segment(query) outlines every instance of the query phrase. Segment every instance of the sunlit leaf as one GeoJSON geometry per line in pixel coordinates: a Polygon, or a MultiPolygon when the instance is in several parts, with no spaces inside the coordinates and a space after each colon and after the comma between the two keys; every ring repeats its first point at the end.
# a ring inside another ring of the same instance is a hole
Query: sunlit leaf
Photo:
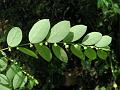
{"type": "Polygon", "coordinates": [[[7,65],[7,59],[5,57],[1,57],[3,58],[0,58],[0,71],[2,71],[6,69],[7,65]]]}
{"type": "Polygon", "coordinates": [[[14,89],[20,88],[22,86],[20,85],[24,86],[21,84],[25,84],[26,82],[26,78],[24,74],[20,71],[21,72],[18,72],[15,76],[13,80],[13,85],[14,89]]]}
{"type": "Polygon", "coordinates": [[[8,78],[3,74],[0,74],[0,84],[9,84],[8,78]]]}
{"type": "Polygon", "coordinates": [[[26,83],[27,83],[27,76],[25,76],[22,81],[20,87],[20,89],[24,88],[26,83]]]}
{"type": "Polygon", "coordinates": [[[85,33],[87,29],[87,26],[83,25],[76,25],[72,27],[71,26],[70,31],[69,33],[64,40],[64,42],[73,42],[79,40],[85,33]]]}
{"type": "Polygon", "coordinates": [[[0,90],[13,90],[1,84],[0,85],[0,90]]]}
{"type": "Polygon", "coordinates": [[[82,44],[87,45],[93,45],[97,43],[102,37],[102,34],[98,32],[92,32],[88,34],[84,37],[84,38],[82,42],[82,44]]]}
{"type": "Polygon", "coordinates": [[[50,24],[49,19],[43,19],[41,20],[40,20],[34,24],[29,33],[29,41],[32,43],[38,43],[44,40],[46,37],[48,33],[50,28],[50,24]]]}
{"type": "Polygon", "coordinates": [[[47,46],[43,45],[36,44],[35,46],[37,50],[37,51],[41,56],[42,58],[43,56],[43,60],[44,59],[49,62],[50,62],[52,58],[52,54],[50,50],[47,46]]]}
{"type": "Polygon", "coordinates": [[[106,36],[102,36],[101,40],[97,43],[94,45],[97,47],[105,47],[109,45],[111,43],[112,39],[110,36],[104,35],[106,36]]]}
{"type": "Polygon", "coordinates": [[[12,81],[14,77],[18,72],[19,71],[18,67],[14,64],[12,64],[8,70],[7,69],[6,75],[10,82],[12,81]]]}
{"type": "Polygon", "coordinates": [[[49,36],[47,41],[50,43],[55,43],[59,42],[65,38],[68,34],[70,29],[70,22],[68,21],[62,21],[58,23],[52,27],[50,34],[50,36],[49,36]]]}
{"type": "Polygon", "coordinates": [[[15,47],[19,45],[22,39],[22,32],[20,28],[19,27],[15,27],[11,29],[8,34],[7,39],[7,44],[11,47],[15,47]]]}
{"type": "Polygon", "coordinates": [[[38,57],[33,51],[23,47],[17,47],[18,50],[26,54],[35,58],[39,58],[38,57]]]}
{"type": "Polygon", "coordinates": [[[54,54],[57,58],[63,62],[67,63],[68,61],[68,57],[65,51],[64,50],[64,49],[57,45],[58,46],[54,46],[53,44],[52,49],[54,54]]]}

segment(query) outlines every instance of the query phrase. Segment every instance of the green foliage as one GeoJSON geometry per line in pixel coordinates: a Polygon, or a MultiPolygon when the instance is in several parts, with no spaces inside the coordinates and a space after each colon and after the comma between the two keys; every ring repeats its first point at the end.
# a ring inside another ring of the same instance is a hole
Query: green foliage
{"type": "Polygon", "coordinates": [[[15,47],[19,45],[22,39],[22,32],[20,28],[19,27],[16,27],[12,28],[8,34],[7,39],[7,44],[11,47],[15,47]]]}
{"type": "MultiPolygon", "coordinates": [[[[50,62],[52,58],[52,54],[50,50],[47,46],[41,45],[45,43],[45,45],[52,43],[63,43],[64,45],[65,43],[65,48],[69,48],[69,46],[68,44],[67,46],[65,42],[70,42],[70,44],[74,44],[73,42],[80,39],[85,33],[87,29],[88,28],[84,25],[76,25],[72,27],[70,27],[70,22],[65,20],[57,23],[51,29],[50,34],[48,34],[50,27],[50,23],[48,19],[44,19],[40,20],[36,23],[33,26],[29,33],[29,38],[30,44],[29,43],[26,45],[30,45],[31,48],[32,47],[34,46],[30,43],[35,43],[34,47],[35,46],[37,50],[37,51],[40,55],[43,58],[47,61],[50,62]],[[49,38],[46,41],[44,40],[47,36],[49,38]]],[[[101,49],[108,46],[111,42],[111,37],[106,35],[104,36],[102,36],[102,34],[98,32],[92,32],[88,34],[83,38],[82,43],[79,44],[79,47],[83,46],[81,47],[83,48],[87,46],[88,47],[89,45],[93,45],[94,48],[100,47],[101,49]]],[[[83,54],[82,50],[78,49],[79,48],[74,48],[72,45],[71,48],[72,53],[81,59],[84,60],[85,58],[84,56],[86,55],[90,60],[92,60],[96,59],[96,53],[93,49],[89,47],[89,48],[85,50],[85,55],[83,54]]],[[[63,48],[59,46],[55,46],[55,44],[52,47],[53,52],[57,58],[61,60],[62,61],[67,63],[68,59],[68,58],[67,54],[63,48]]],[[[38,57],[34,51],[33,53],[33,51],[23,47],[17,47],[17,51],[18,50],[22,52],[35,58],[39,58],[38,57]]],[[[18,46],[21,40],[22,35],[21,37],[20,35],[20,38],[14,37],[12,37],[13,45],[10,45],[13,47],[18,46]],[[18,42],[15,43],[16,39],[18,42]]],[[[20,31],[22,30],[18,29],[12,28],[9,33],[14,33],[18,35],[19,36],[20,31]]],[[[8,34],[7,38],[9,38],[11,34],[8,34]]],[[[10,46],[9,42],[8,45],[10,46]]],[[[21,35],[23,34],[20,34],[21,35]]]]}
{"type": "Polygon", "coordinates": [[[97,53],[98,57],[104,60],[106,60],[107,56],[108,56],[107,52],[106,52],[102,50],[97,50],[97,53]]]}
{"type": "Polygon", "coordinates": [[[6,85],[10,83],[7,81],[9,81],[7,77],[3,74],[0,74],[0,84],[3,84],[6,85]]]}
{"type": "Polygon", "coordinates": [[[87,29],[87,26],[83,25],[76,25],[72,27],[71,26],[69,34],[67,36],[64,40],[64,42],[73,42],[79,40],[85,33],[87,29]]]}
{"type": "Polygon", "coordinates": [[[64,50],[64,49],[57,45],[58,46],[53,45],[52,48],[54,54],[57,58],[66,63],[68,62],[68,58],[67,54],[64,50]]]}
{"type": "MultiPolygon", "coordinates": [[[[31,87],[32,89],[34,85],[38,84],[39,83],[35,80],[37,79],[35,79],[26,72],[21,68],[20,67],[17,63],[18,62],[16,62],[12,60],[9,60],[12,62],[8,64],[9,63],[5,63],[7,64],[5,71],[2,71],[0,75],[0,89],[3,90],[14,90],[15,89],[24,90],[29,88],[28,85],[29,87],[29,82],[31,82],[31,87]]],[[[1,57],[1,61],[0,62],[2,62],[2,60],[6,59],[8,62],[9,58],[1,57]]],[[[29,90],[31,90],[30,88],[29,90]]]]}
{"type": "Polygon", "coordinates": [[[109,45],[111,43],[112,39],[110,36],[104,35],[106,36],[102,36],[101,40],[94,45],[97,47],[105,47],[109,45]]]}
{"type": "Polygon", "coordinates": [[[82,60],[85,60],[85,56],[83,52],[82,53],[82,49],[81,46],[77,45],[78,46],[74,45],[70,45],[72,46],[70,48],[73,54],[82,60]]]}
{"type": "Polygon", "coordinates": [[[50,62],[52,58],[52,54],[50,50],[47,46],[43,45],[36,44],[35,46],[37,50],[37,51],[41,56],[42,58],[49,62],[50,62]]]}
{"type": "Polygon", "coordinates": [[[90,60],[95,60],[97,56],[96,53],[97,52],[93,49],[88,47],[87,50],[86,48],[84,53],[89,59],[90,60]]]}
{"type": "Polygon", "coordinates": [[[32,43],[39,43],[44,40],[48,33],[50,28],[50,24],[49,19],[43,19],[41,20],[40,20],[34,24],[32,28],[29,33],[29,41],[32,43]]]}
{"type": "Polygon", "coordinates": [[[11,90],[11,89],[3,85],[0,85],[0,89],[3,90],[11,90]]]}
{"type": "MultiPolygon", "coordinates": [[[[87,26],[83,25],[76,25],[72,27],[71,26],[69,21],[63,21],[59,22],[52,27],[50,31],[50,23],[48,19],[42,19],[35,23],[30,31],[28,36],[29,40],[30,43],[19,45],[22,39],[22,34],[21,30],[17,27],[15,27],[10,30],[8,34],[7,39],[8,48],[2,49],[1,51],[9,49],[7,50],[11,51],[14,47],[17,50],[35,58],[38,59],[37,53],[44,59],[48,62],[49,62],[49,64],[52,59],[52,51],[56,57],[61,61],[65,63],[68,63],[68,58],[67,51],[69,51],[69,46],[72,53],[80,59],[83,60],[80,62],[84,62],[82,66],[89,65],[87,66],[90,70],[90,67],[91,61],[97,59],[97,55],[98,55],[98,57],[105,60],[107,57],[106,51],[107,52],[111,49],[106,48],[111,42],[111,37],[106,35],[104,36],[102,36],[102,34],[98,32],[92,32],[86,35],[83,39],[84,40],[80,40],[85,33],[87,29],[87,26]],[[29,45],[32,49],[28,49],[23,46],[29,45]],[[79,42],[75,43],[73,42],[78,40],[83,42],[79,42]],[[86,60],[88,57],[88,61],[86,60]],[[13,36],[12,34],[13,32],[13,36]]],[[[1,75],[2,84],[10,84],[10,85],[5,87],[1,86],[3,88],[21,89],[26,89],[26,87],[30,89],[31,90],[35,84],[36,85],[38,83],[35,79],[28,74],[19,67],[18,64],[12,64],[8,69],[5,74],[1,75]]],[[[6,58],[1,58],[1,71],[2,71],[6,70],[7,64],[8,63],[4,63],[9,59],[6,60],[6,58]],[[2,61],[3,59],[4,61],[4,62],[2,61]]]]}
{"type": "Polygon", "coordinates": [[[17,73],[14,77],[13,81],[13,85],[14,89],[20,88],[20,89],[24,87],[27,81],[27,78],[21,71],[17,73]]]}
{"type": "Polygon", "coordinates": [[[50,43],[55,43],[59,42],[65,38],[68,34],[70,30],[70,22],[68,21],[62,21],[58,23],[51,28],[50,36],[49,37],[47,41],[50,43]]]}
{"type": "Polygon", "coordinates": [[[96,44],[100,39],[101,41],[102,35],[102,34],[98,32],[92,32],[88,34],[84,37],[84,38],[82,42],[82,44],[87,45],[92,45],[96,44]]]}
{"type": "Polygon", "coordinates": [[[0,72],[6,69],[7,65],[7,59],[3,57],[3,58],[0,59],[0,72]]]}
{"type": "Polygon", "coordinates": [[[23,47],[17,47],[17,51],[18,50],[26,54],[35,58],[39,58],[38,57],[33,51],[23,47]]]}

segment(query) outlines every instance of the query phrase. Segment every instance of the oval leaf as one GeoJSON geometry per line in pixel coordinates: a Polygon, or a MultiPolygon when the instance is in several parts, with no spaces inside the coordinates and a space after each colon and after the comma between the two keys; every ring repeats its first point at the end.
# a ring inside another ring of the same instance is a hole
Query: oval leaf
{"type": "Polygon", "coordinates": [[[49,62],[50,62],[52,58],[52,54],[50,50],[47,46],[43,45],[42,46],[38,44],[35,45],[35,46],[37,50],[37,51],[41,56],[42,58],[49,62]]]}
{"type": "Polygon", "coordinates": [[[25,85],[27,82],[27,76],[25,76],[22,80],[20,87],[20,90],[22,90],[25,86],[25,85]]]}
{"type": "Polygon", "coordinates": [[[39,58],[38,57],[33,51],[26,48],[21,47],[17,47],[18,50],[26,54],[35,58],[39,58]]]}
{"type": "Polygon", "coordinates": [[[72,45],[71,44],[70,50],[71,48],[72,53],[79,58],[83,60],[85,60],[85,57],[81,49],[81,46],[74,47],[76,46],[72,45]]]}
{"type": "Polygon", "coordinates": [[[76,25],[70,28],[70,32],[64,40],[64,42],[73,42],[79,40],[85,33],[87,29],[87,26],[83,25],[76,25]]]}
{"type": "Polygon", "coordinates": [[[86,48],[84,54],[91,60],[92,60],[96,59],[96,55],[97,57],[96,52],[94,49],[88,47],[87,50],[86,48]]]}
{"type": "Polygon", "coordinates": [[[12,64],[8,70],[7,69],[6,75],[10,82],[12,81],[14,77],[19,71],[18,67],[14,64],[13,65],[12,64]]]}
{"type": "Polygon", "coordinates": [[[106,60],[107,56],[108,56],[107,52],[106,52],[102,50],[97,50],[97,53],[98,57],[104,60],[106,60]]]}
{"type": "Polygon", "coordinates": [[[25,77],[23,73],[21,71],[19,72],[15,75],[15,76],[13,80],[13,85],[14,89],[20,88],[20,87],[24,81],[25,77]]]}
{"type": "Polygon", "coordinates": [[[112,39],[110,36],[104,35],[106,36],[102,36],[101,40],[97,43],[94,45],[97,47],[105,47],[109,45],[111,43],[112,39]]]}
{"type": "Polygon", "coordinates": [[[92,32],[88,34],[84,37],[84,38],[82,42],[82,44],[87,45],[91,45],[95,44],[102,38],[102,34],[98,32],[92,32]]]}
{"type": "Polygon", "coordinates": [[[0,90],[13,90],[5,86],[0,84],[0,90]]]}
{"type": "Polygon", "coordinates": [[[64,50],[64,49],[57,45],[58,46],[54,46],[53,44],[52,49],[54,54],[57,58],[63,62],[67,63],[68,61],[68,57],[65,51],[64,50]]]}
{"type": "Polygon", "coordinates": [[[50,35],[48,38],[48,42],[51,43],[55,43],[59,42],[65,38],[68,34],[70,29],[70,22],[68,21],[62,21],[53,26],[51,30],[50,35]]]}
{"type": "Polygon", "coordinates": [[[22,32],[20,28],[19,27],[15,27],[11,29],[8,34],[7,39],[7,44],[11,47],[15,47],[19,45],[22,39],[22,32]]]}
{"type": "Polygon", "coordinates": [[[7,65],[7,59],[3,57],[3,58],[0,59],[0,71],[2,71],[6,69],[7,65]]]}
{"type": "Polygon", "coordinates": [[[8,82],[8,78],[3,74],[0,74],[0,83],[3,84],[10,84],[8,82]]]}
{"type": "Polygon", "coordinates": [[[29,41],[32,43],[38,43],[44,40],[46,37],[48,33],[50,28],[50,24],[49,19],[43,19],[41,20],[40,20],[34,24],[29,33],[29,41]]]}

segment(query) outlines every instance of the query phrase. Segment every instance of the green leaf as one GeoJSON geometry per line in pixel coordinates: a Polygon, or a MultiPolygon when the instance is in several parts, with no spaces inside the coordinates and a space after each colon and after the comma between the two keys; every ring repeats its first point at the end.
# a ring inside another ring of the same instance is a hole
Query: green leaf
{"type": "Polygon", "coordinates": [[[57,58],[63,62],[67,63],[68,61],[68,57],[65,51],[64,50],[64,49],[57,45],[58,46],[54,46],[53,44],[52,49],[54,54],[57,58]]]}
{"type": "Polygon", "coordinates": [[[13,80],[13,85],[14,89],[20,88],[22,84],[23,85],[24,83],[24,86],[26,82],[25,78],[26,78],[22,72],[20,72],[22,71],[18,72],[15,76],[13,80]]]}
{"type": "Polygon", "coordinates": [[[101,47],[99,48],[105,51],[110,51],[110,47],[108,46],[104,47],[101,47]]]}
{"type": "Polygon", "coordinates": [[[36,44],[35,46],[37,50],[37,51],[41,56],[42,58],[49,62],[50,62],[52,58],[52,54],[50,50],[47,46],[43,45],[36,44]]]}
{"type": "Polygon", "coordinates": [[[21,47],[17,47],[18,50],[26,54],[35,58],[39,58],[38,57],[33,51],[26,48],[21,47]]]}
{"type": "Polygon", "coordinates": [[[13,90],[5,86],[0,84],[0,90],[13,90]]]}
{"type": "Polygon", "coordinates": [[[25,88],[25,84],[27,83],[27,76],[25,76],[22,80],[20,87],[20,90],[23,90],[21,89],[25,88]]]}
{"type": "Polygon", "coordinates": [[[107,56],[108,56],[107,52],[106,52],[102,50],[97,50],[97,53],[98,57],[104,60],[106,60],[107,56]]]}
{"type": "Polygon", "coordinates": [[[112,39],[110,36],[104,35],[106,36],[102,36],[101,40],[97,43],[94,45],[97,47],[105,47],[109,45],[111,43],[112,39]]]}
{"type": "Polygon", "coordinates": [[[29,33],[29,41],[32,43],[38,43],[44,40],[46,37],[50,29],[50,24],[49,19],[44,19],[40,20],[34,24],[29,33]]]}
{"type": "Polygon", "coordinates": [[[20,28],[19,27],[15,27],[11,29],[8,34],[7,39],[7,44],[11,47],[15,47],[19,45],[22,39],[22,32],[20,28]]]}
{"type": "Polygon", "coordinates": [[[10,82],[12,81],[14,77],[18,72],[19,71],[18,67],[14,64],[12,64],[8,70],[7,69],[6,75],[10,82]]]}
{"type": "Polygon", "coordinates": [[[33,89],[33,85],[34,86],[39,83],[34,79],[31,79],[30,77],[28,84],[28,86],[29,90],[32,90],[33,89]]]}
{"type": "Polygon", "coordinates": [[[0,74],[0,84],[9,84],[8,81],[8,79],[4,74],[0,74]]]}
{"type": "Polygon", "coordinates": [[[96,59],[97,55],[96,56],[96,51],[93,49],[88,47],[87,50],[86,48],[84,54],[91,60],[92,60],[96,59]]]}
{"type": "Polygon", "coordinates": [[[0,58],[0,71],[2,71],[6,69],[7,65],[7,59],[5,57],[1,57],[3,58],[0,58]]]}
{"type": "Polygon", "coordinates": [[[82,42],[82,44],[87,45],[93,45],[97,43],[102,37],[102,34],[98,32],[92,32],[88,34],[84,37],[84,38],[82,42]]]}
{"type": "Polygon", "coordinates": [[[79,40],[85,33],[87,29],[87,26],[83,25],[76,25],[72,27],[71,26],[70,31],[69,33],[64,40],[64,42],[73,42],[79,40]]]}
{"type": "Polygon", "coordinates": [[[81,46],[74,47],[76,46],[72,45],[71,44],[70,50],[71,48],[72,53],[79,58],[83,60],[85,60],[85,57],[81,49],[81,46]]]}
{"type": "Polygon", "coordinates": [[[52,27],[50,34],[50,36],[49,36],[47,41],[50,43],[55,43],[59,42],[65,38],[68,34],[70,29],[70,22],[68,21],[62,21],[58,23],[52,27]]]}
{"type": "Polygon", "coordinates": [[[102,87],[100,87],[99,90],[107,90],[104,86],[102,87]]]}

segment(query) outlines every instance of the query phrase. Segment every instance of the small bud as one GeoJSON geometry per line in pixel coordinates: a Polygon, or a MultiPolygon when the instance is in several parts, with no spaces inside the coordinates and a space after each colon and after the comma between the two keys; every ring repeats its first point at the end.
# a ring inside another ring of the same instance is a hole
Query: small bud
{"type": "Polygon", "coordinates": [[[54,42],[54,46],[57,46],[56,42],[55,44],[54,42]]]}
{"type": "Polygon", "coordinates": [[[11,51],[11,48],[9,46],[8,51],[12,52],[11,51]]]}
{"type": "Polygon", "coordinates": [[[77,48],[78,46],[78,44],[75,44],[74,47],[77,48]]]}
{"type": "Polygon", "coordinates": [[[70,72],[68,75],[69,77],[73,75],[71,74],[70,72]]]}
{"type": "Polygon", "coordinates": [[[16,65],[19,63],[15,62],[16,65]]]}
{"type": "Polygon", "coordinates": [[[30,47],[34,47],[33,46],[30,42],[30,47]]]}
{"type": "Polygon", "coordinates": [[[28,74],[27,72],[27,76],[31,76],[28,74]]]}
{"type": "Polygon", "coordinates": [[[19,48],[20,47],[15,48],[18,50],[19,48]]]}
{"type": "Polygon", "coordinates": [[[65,45],[65,48],[69,48],[69,45],[65,45]]]}
{"type": "Polygon", "coordinates": [[[46,47],[48,44],[48,42],[45,42],[46,47]]]}
{"type": "Polygon", "coordinates": [[[11,60],[12,63],[14,60],[11,60]]]}
{"type": "Polygon", "coordinates": [[[84,46],[84,49],[86,49],[88,48],[84,46]]]}
{"type": "Polygon", "coordinates": [[[94,48],[94,46],[89,46],[92,48],[94,48]]]}
{"type": "Polygon", "coordinates": [[[96,50],[100,49],[96,47],[96,50]]]}
{"type": "Polygon", "coordinates": [[[115,83],[114,81],[113,86],[116,90],[117,86],[116,81],[115,83]]]}
{"type": "Polygon", "coordinates": [[[67,45],[65,42],[64,45],[67,45]]]}
{"type": "Polygon", "coordinates": [[[19,68],[22,69],[22,67],[19,68]]]}
{"type": "Polygon", "coordinates": [[[41,46],[44,44],[42,43],[38,44],[41,46]]]}

